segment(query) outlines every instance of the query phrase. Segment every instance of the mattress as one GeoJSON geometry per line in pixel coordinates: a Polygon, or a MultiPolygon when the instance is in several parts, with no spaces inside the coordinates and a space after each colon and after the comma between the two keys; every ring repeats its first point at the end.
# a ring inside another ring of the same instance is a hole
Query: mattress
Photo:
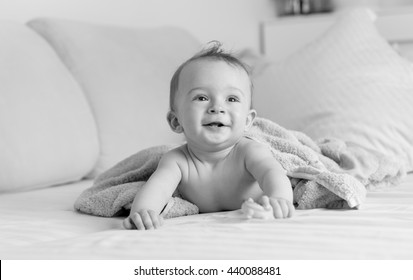
{"type": "Polygon", "coordinates": [[[145,259],[149,260],[164,259],[212,260],[221,259],[315,259],[413,259],[413,174],[409,174],[401,185],[368,193],[367,199],[361,210],[329,210],[325,209],[297,210],[295,217],[288,219],[267,221],[243,218],[239,211],[202,214],[171,219],[167,220],[161,229],[149,231],[131,231],[122,229],[122,217],[106,218],[87,215],[74,211],[73,204],[75,200],[83,190],[91,186],[92,181],[83,181],[71,184],[27,192],[0,195],[0,259],[145,259]]]}

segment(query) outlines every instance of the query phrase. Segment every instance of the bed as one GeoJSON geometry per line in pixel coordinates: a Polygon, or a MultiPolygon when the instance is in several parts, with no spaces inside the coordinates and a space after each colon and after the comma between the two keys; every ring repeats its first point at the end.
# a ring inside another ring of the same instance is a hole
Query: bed
{"type": "MultiPolygon", "coordinates": [[[[404,260],[413,258],[413,160],[412,135],[413,74],[406,59],[402,68],[394,71],[404,71],[411,80],[402,85],[404,100],[397,100],[395,104],[386,102],[391,98],[387,95],[371,103],[383,103],[377,112],[371,111],[377,123],[370,127],[370,118],[364,123],[366,112],[353,111],[346,103],[356,101],[340,99],[340,104],[334,105],[330,102],[325,105],[314,98],[302,102],[318,102],[312,108],[319,109],[323,106],[343,107],[347,110],[336,109],[345,119],[335,119],[334,137],[349,137],[349,141],[360,142],[383,151],[390,151],[406,163],[407,174],[399,184],[382,186],[369,190],[365,201],[358,210],[330,209],[319,208],[315,209],[297,210],[295,218],[269,221],[257,219],[246,219],[239,210],[235,211],[184,216],[165,220],[165,226],[155,231],[136,231],[124,230],[122,226],[123,217],[101,217],[82,213],[74,210],[74,203],[81,193],[93,185],[93,178],[77,180],[24,190],[1,193],[0,198],[0,259],[91,259],[176,260],[243,260],[248,259],[262,260],[285,259],[289,260],[380,259],[404,260]],[[382,119],[384,107],[396,105],[401,108],[392,120],[382,119]],[[388,135],[392,126],[400,130],[388,135]],[[354,112],[359,119],[355,120],[350,117],[354,112]],[[355,122],[362,127],[353,130],[355,122]]],[[[279,102],[272,100],[276,107],[268,106],[269,99],[258,101],[256,105],[263,116],[279,120],[281,125],[302,131],[315,138],[322,136],[332,126],[324,123],[331,115],[321,115],[316,111],[316,121],[314,125],[304,121],[312,111],[299,104],[292,104],[298,108],[291,115],[292,110],[288,98],[299,98],[293,94],[296,88],[283,88],[292,93],[279,102]]],[[[257,78],[256,90],[258,94],[272,87],[276,93],[283,84],[274,84],[273,77],[280,75],[278,63],[275,67],[266,58],[251,56],[244,58],[255,67],[257,78]]],[[[304,53],[312,48],[318,48],[317,42],[299,51],[298,56],[314,57],[312,53],[304,53]]],[[[311,98],[312,91],[323,94],[322,90],[316,87],[307,91],[311,98]]],[[[291,66],[302,59],[289,57],[291,66]]],[[[304,68],[298,63],[293,71],[304,68]]],[[[394,96],[400,93],[392,91],[387,93],[394,96]]],[[[394,81],[385,85],[396,87],[394,81]]],[[[323,72],[323,76],[330,78],[328,72],[323,72]]],[[[392,76],[386,72],[383,77],[392,76]]],[[[410,53],[407,47],[403,52],[410,53]]],[[[301,75],[302,80],[309,76],[301,75]]],[[[339,85],[345,85],[341,79],[339,85]]],[[[71,49],[63,49],[67,53],[71,49]]]]}
{"type": "Polygon", "coordinates": [[[73,211],[73,202],[85,188],[91,187],[91,181],[80,182],[73,186],[61,186],[23,193],[2,195],[0,199],[1,235],[1,250],[0,255],[2,259],[144,259],[148,260],[181,259],[199,260],[234,259],[398,259],[411,259],[413,250],[413,174],[409,174],[405,181],[399,186],[381,191],[368,193],[367,199],[362,209],[346,211],[320,209],[306,210],[298,210],[294,219],[273,221],[249,220],[242,217],[239,212],[228,212],[194,215],[165,220],[165,227],[155,231],[129,231],[122,229],[122,218],[105,218],[81,214],[73,211]]]}

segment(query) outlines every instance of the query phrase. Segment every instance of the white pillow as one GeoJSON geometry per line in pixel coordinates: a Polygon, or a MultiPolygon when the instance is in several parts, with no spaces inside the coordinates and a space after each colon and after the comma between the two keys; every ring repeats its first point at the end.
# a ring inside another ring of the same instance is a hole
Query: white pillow
{"type": "Polygon", "coordinates": [[[301,130],[313,138],[334,137],[353,142],[375,149],[389,155],[394,155],[405,162],[408,170],[413,170],[413,68],[411,63],[399,56],[378,32],[374,24],[374,15],[369,9],[356,9],[342,16],[325,34],[282,62],[268,67],[255,81],[255,105],[260,115],[269,118],[290,129],[301,130]]]}
{"type": "Polygon", "coordinates": [[[52,19],[37,19],[29,22],[29,26],[41,34],[52,45],[83,88],[88,97],[97,122],[101,146],[100,157],[92,177],[111,167],[119,161],[142,149],[155,145],[180,143],[184,140],[181,135],[172,132],[166,120],[166,116],[169,106],[169,83],[173,73],[180,64],[199,50],[200,44],[193,37],[183,30],[171,27],[137,29],[98,25],[75,21],[52,19]]]}
{"type": "Polygon", "coordinates": [[[78,180],[88,174],[93,168],[98,156],[99,145],[97,135],[97,129],[87,101],[79,86],[53,49],[38,35],[24,25],[12,22],[0,21],[0,28],[0,192],[33,189],[78,180]]]}
{"type": "Polygon", "coordinates": [[[413,43],[411,42],[401,42],[403,43],[393,44],[394,49],[403,57],[407,59],[411,62],[413,62],[413,43]]]}

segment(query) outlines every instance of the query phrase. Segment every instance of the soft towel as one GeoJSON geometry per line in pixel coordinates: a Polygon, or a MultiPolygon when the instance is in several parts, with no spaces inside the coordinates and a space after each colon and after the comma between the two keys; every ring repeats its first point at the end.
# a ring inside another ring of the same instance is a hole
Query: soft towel
{"type": "MultiPolygon", "coordinates": [[[[124,215],[130,208],[131,204],[139,189],[149,178],[156,169],[159,162],[163,154],[170,150],[173,146],[156,146],[141,151],[123,160],[97,177],[94,182],[93,186],[85,190],[76,201],[74,206],[78,211],[89,214],[108,217],[124,215]]],[[[190,215],[199,213],[198,207],[191,203],[180,198],[179,194],[176,191],[173,196],[163,210],[162,214],[164,218],[170,218],[179,216],[190,215]]]]}
{"type": "Polygon", "coordinates": [[[385,156],[375,151],[350,142],[337,139],[322,139],[314,141],[302,132],[288,130],[269,120],[258,118],[248,134],[249,137],[263,143],[268,144],[274,155],[286,171],[291,180],[294,191],[294,201],[298,209],[325,208],[359,208],[365,199],[366,190],[372,190],[386,186],[397,185],[407,173],[402,164],[394,158],[385,156]]]}
{"type": "MultiPolygon", "coordinates": [[[[366,189],[371,190],[380,187],[398,184],[405,174],[401,164],[372,150],[361,147],[353,143],[349,143],[336,139],[322,139],[318,141],[314,141],[303,133],[286,129],[271,121],[261,118],[257,118],[246,136],[267,145],[271,150],[274,156],[287,172],[293,187],[294,201],[298,209],[325,208],[359,208],[366,196],[366,189]]],[[[90,214],[107,217],[121,215],[128,209],[138,191],[155,170],[162,155],[170,150],[173,146],[157,146],[139,152],[122,161],[96,178],[92,187],[84,191],[75,202],[75,210],[90,214]]],[[[173,197],[163,210],[162,214],[165,219],[184,215],[198,214],[199,210],[195,205],[182,199],[176,191],[173,197]]]]}

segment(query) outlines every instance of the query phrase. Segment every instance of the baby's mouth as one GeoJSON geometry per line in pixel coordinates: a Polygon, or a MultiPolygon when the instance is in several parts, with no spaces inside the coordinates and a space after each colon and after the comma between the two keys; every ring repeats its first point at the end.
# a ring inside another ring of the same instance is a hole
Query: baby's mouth
{"type": "Polygon", "coordinates": [[[202,126],[215,127],[221,127],[226,126],[222,123],[220,122],[213,122],[205,124],[202,126]]]}

